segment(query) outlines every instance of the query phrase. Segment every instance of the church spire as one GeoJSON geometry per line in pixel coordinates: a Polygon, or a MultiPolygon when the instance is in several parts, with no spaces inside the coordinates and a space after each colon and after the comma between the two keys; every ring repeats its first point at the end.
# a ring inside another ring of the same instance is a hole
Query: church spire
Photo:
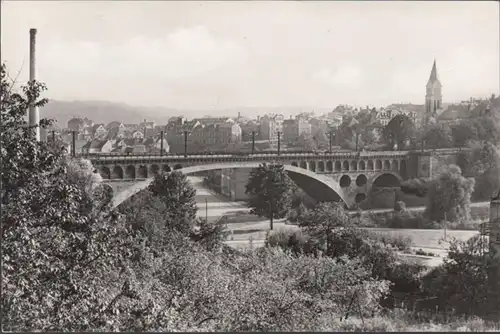
{"type": "Polygon", "coordinates": [[[433,65],[429,79],[429,82],[432,83],[437,82],[439,81],[437,73],[436,62],[435,58],[434,61],[433,65]]]}

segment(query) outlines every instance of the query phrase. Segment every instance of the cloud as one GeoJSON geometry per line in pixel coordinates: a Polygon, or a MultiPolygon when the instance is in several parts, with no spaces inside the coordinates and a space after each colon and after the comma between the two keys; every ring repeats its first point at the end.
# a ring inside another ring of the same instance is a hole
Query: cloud
{"type": "Polygon", "coordinates": [[[361,70],[358,66],[351,64],[345,64],[340,66],[334,71],[331,69],[326,67],[319,70],[313,75],[313,78],[325,84],[335,86],[351,88],[356,88],[360,86],[363,80],[363,75],[361,70]]]}
{"type": "Polygon", "coordinates": [[[204,26],[196,26],[188,28],[181,28],[161,38],[150,38],[142,36],[135,36],[122,44],[111,44],[103,45],[92,41],[72,43],[53,41],[44,50],[40,50],[40,66],[67,72],[80,73],[99,68],[99,73],[88,73],[95,76],[118,77],[126,76],[159,77],[165,80],[179,80],[196,78],[208,74],[212,74],[218,70],[225,74],[231,74],[230,68],[244,64],[247,60],[247,54],[244,48],[233,42],[213,35],[204,26]]]}

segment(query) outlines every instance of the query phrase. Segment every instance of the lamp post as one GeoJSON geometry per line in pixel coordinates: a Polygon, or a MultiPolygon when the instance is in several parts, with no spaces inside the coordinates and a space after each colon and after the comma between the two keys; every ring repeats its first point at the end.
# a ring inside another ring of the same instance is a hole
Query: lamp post
{"type": "Polygon", "coordinates": [[[53,129],[52,134],[52,142],[54,145],[55,141],[55,132],[53,129]]]}
{"type": "Polygon", "coordinates": [[[273,230],[274,215],[275,195],[275,187],[277,182],[281,187],[281,185],[283,181],[283,174],[281,173],[279,174],[279,178],[275,171],[274,170],[273,176],[272,174],[272,179],[267,178],[270,182],[268,184],[268,190],[270,195],[269,198],[269,208],[270,226],[270,230],[273,230]]]}
{"type": "Polygon", "coordinates": [[[277,155],[280,155],[280,143],[281,145],[280,137],[281,133],[279,130],[277,133],[278,144],[277,151],[277,155]]]}
{"type": "Polygon", "coordinates": [[[164,141],[164,131],[161,131],[160,134],[160,142],[161,140],[160,145],[161,145],[160,150],[160,156],[164,155],[163,154],[164,146],[163,139],[164,141]]]}
{"type": "Polygon", "coordinates": [[[333,134],[331,130],[329,133],[329,151],[331,155],[332,152],[332,136],[333,134]]]}
{"type": "Polygon", "coordinates": [[[355,149],[357,153],[358,149],[358,139],[359,137],[357,129],[356,130],[356,149],[355,149]]]}
{"type": "Polygon", "coordinates": [[[252,149],[251,153],[254,154],[255,152],[255,136],[256,132],[254,131],[252,131],[252,149]]]}
{"type": "Polygon", "coordinates": [[[188,131],[184,131],[184,145],[185,143],[184,147],[185,145],[184,150],[184,155],[186,158],[188,154],[187,151],[188,144],[187,146],[188,131]]]}
{"type": "Polygon", "coordinates": [[[72,146],[71,151],[73,152],[71,152],[73,157],[75,157],[76,153],[76,131],[72,131],[72,146]]]}

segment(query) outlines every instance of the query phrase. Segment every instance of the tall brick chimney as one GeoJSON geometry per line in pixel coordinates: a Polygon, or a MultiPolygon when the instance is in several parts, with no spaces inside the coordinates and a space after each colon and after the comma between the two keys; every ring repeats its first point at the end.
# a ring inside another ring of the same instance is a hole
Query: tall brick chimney
{"type": "MultiPolygon", "coordinates": [[[[32,81],[36,80],[36,37],[37,29],[30,29],[30,65],[29,80],[32,81]]],[[[39,111],[37,107],[33,105],[29,105],[29,126],[37,126],[35,133],[35,137],[37,141],[40,141],[40,137],[39,118],[39,111]]]]}

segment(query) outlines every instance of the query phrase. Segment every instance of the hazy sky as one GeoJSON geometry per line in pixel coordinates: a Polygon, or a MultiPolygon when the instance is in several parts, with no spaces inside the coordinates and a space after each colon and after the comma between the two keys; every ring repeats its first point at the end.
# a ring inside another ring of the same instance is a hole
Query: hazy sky
{"type": "Polygon", "coordinates": [[[425,87],[435,57],[445,102],[465,99],[472,95],[486,96],[500,92],[499,4],[495,2],[350,2],[235,2],[55,1],[4,1],[1,13],[2,61],[6,61],[13,75],[22,67],[20,81],[28,80],[29,42],[29,28],[38,28],[37,47],[38,78],[48,85],[50,98],[67,100],[80,99],[104,100],[129,103],[134,105],[213,109],[242,106],[289,106],[334,107],[339,104],[381,106],[395,102],[423,103],[425,87]]]}

